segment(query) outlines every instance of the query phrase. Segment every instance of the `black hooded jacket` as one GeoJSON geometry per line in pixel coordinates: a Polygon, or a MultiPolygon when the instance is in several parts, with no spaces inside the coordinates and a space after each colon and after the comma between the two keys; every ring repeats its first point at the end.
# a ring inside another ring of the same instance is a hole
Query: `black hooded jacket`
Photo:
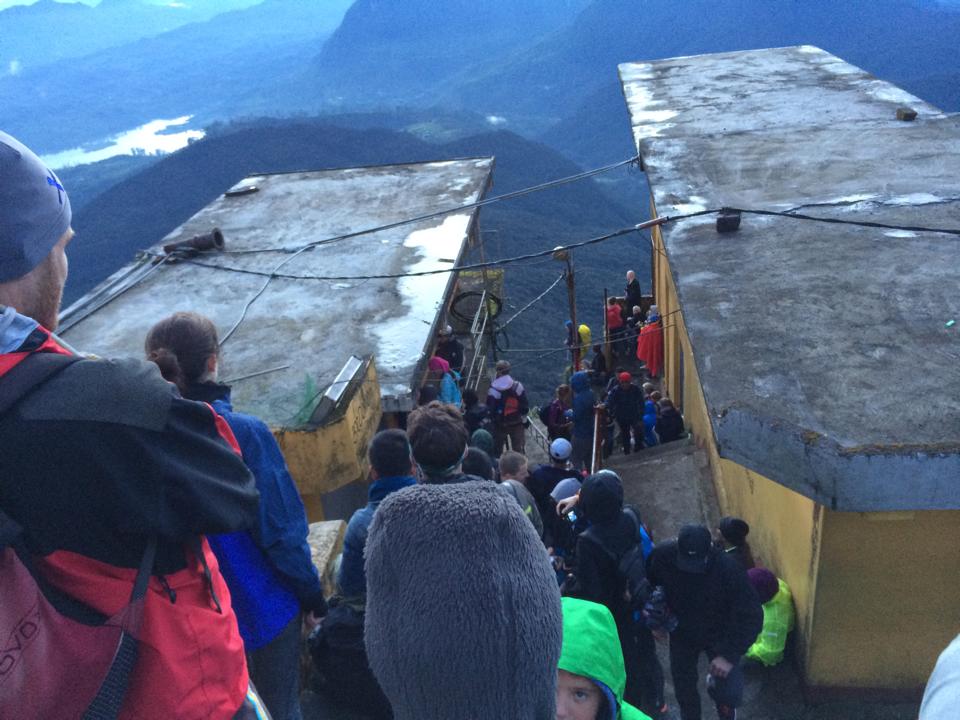
{"type": "Polygon", "coordinates": [[[721,656],[735,663],[757,639],[763,624],[763,612],[760,602],[743,569],[737,561],[716,548],[711,548],[706,573],[699,574],[683,572],[676,567],[677,545],[675,540],[655,546],[647,561],[647,576],[652,585],[662,585],[665,590],[667,603],[680,621],[671,641],[679,641],[699,647],[721,656]]]}
{"type": "Polygon", "coordinates": [[[613,473],[601,472],[586,479],[581,490],[578,511],[589,521],[594,532],[601,540],[602,546],[589,537],[581,534],[577,542],[576,581],[570,593],[576,597],[605,605],[611,612],[619,627],[628,628],[632,622],[631,613],[625,597],[626,583],[613,559],[603,548],[619,556],[638,541],[638,530],[634,522],[623,513],[623,492],[621,483],[613,473]]]}

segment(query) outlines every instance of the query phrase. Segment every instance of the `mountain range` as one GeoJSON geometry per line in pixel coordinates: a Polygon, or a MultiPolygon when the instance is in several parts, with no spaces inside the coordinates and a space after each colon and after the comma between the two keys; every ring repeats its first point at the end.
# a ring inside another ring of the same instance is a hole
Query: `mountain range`
{"type": "MultiPolygon", "coordinates": [[[[194,116],[199,124],[245,116],[340,113],[439,108],[472,112],[493,124],[553,143],[559,149],[592,161],[606,154],[600,149],[627,136],[609,111],[620,102],[616,68],[620,62],[711,52],[799,44],[817,45],[950,111],[960,108],[960,11],[929,0],[874,0],[868,4],[827,0],[525,0],[489,0],[481,6],[467,0],[371,0],[309,2],[267,1],[156,35],[94,52],[77,61],[23,68],[0,79],[0,126],[47,153],[97,140],[160,117],[194,116]],[[585,128],[599,128],[590,141],[585,128]],[[599,150],[587,153],[584,139],[599,150]]],[[[130,7],[153,13],[158,8],[137,0],[110,0],[93,9],[44,1],[38,5],[80,15],[130,7]]],[[[36,6],[0,12],[0,35],[14,36],[6,17],[36,6]]]]}
{"type": "Polygon", "coordinates": [[[260,0],[193,0],[189,3],[178,2],[152,3],[141,0],[104,0],[94,7],[80,3],[65,3],[52,0],[41,0],[31,5],[17,5],[0,12],[0,74],[16,74],[36,66],[57,64],[71,58],[78,58],[106,48],[127,44],[138,38],[159,35],[189,23],[206,21],[221,13],[254,5],[260,0]]]}
{"type": "MultiPolygon", "coordinates": [[[[245,115],[267,115],[313,108],[315,104],[301,92],[288,94],[296,103],[277,104],[274,87],[290,88],[300,83],[307,60],[316,55],[324,40],[337,26],[349,1],[295,2],[288,0],[263,0],[254,6],[223,13],[203,22],[192,22],[155,36],[143,36],[90,53],[79,60],[22,68],[17,74],[0,76],[0,127],[44,154],[94,142],[160,117],[195,116],[198,124],[245,115]]],[[[94,8],[43,1],[57,6],[55,26],[68,23],[72,13],[84,15],[100,11],[105,5],[156,8],[138,0],[111,0],[94,8]]],[[[0,33],[4,38],[11,32],[5,16],[34,6],[0,11],[0,33]]],[[[238,4],[241,0],[229,0],[223,5],[238,4]]]]}

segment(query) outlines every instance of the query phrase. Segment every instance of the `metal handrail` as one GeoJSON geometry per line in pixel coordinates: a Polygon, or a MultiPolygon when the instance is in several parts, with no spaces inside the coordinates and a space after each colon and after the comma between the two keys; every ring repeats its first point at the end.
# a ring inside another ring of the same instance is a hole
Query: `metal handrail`
{"type": "Polygon", "coordinates": [[[474,354],[469,364],[464,386],[475,391],[479,385],[486,359],[485,335],[488,322],[490,318],[487,300],[487,293],[485,289],[481,296],[481,301],[472,323],[470,331],[473,339],[474,354]]]}
{"type": "Polygon", "coordinates": [[[550,441],[546,434],[544,433],[536,423],[534,419],[535,415],[534,411],[531,410],[529,414],[529,423],[528,428],[533,431],[533,437],[536,443],[542,447],[549,456],[550,445],[550,441]]]}
{"type": "MultiPolygon", "coordinates": [[[[483,312],[487,306],[487,291],[485,288],[482,294],[479,305],[471,326],[471,335],[477,335],[477,326],[480,321],[481,315],[487,315],[483,312]]],[[[484,316],[484,324],[486,318],[484,316]]]]}
{"type": "Polygon", "coordinates": [[[595,473],[602,469],[603,465],[603,452],[602,454],[603,438],[601,434],[602,425],[600,421],[604,418],[605,412],[603,407],[598,405],[594,409],[594,427],[590,470],[591,474],[595,473]]]}

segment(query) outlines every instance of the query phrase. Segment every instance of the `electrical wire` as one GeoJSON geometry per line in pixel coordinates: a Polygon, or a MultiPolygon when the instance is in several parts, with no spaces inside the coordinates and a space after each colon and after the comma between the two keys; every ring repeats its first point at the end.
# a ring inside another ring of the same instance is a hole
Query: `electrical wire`
{"type": "MultiPolygon", "coordinates": [[[[637,231],[637,226],[632,226],[584,241],[537,252],[497,260],[430,270],[401,273],[391,273],[367,275],[303,275],[280,273],[276,271],[297,255],[292,255],[269,272],[203,262],[195,259],[188,259],[183,262],[195,265],[223,271],[266,277],[268,281],[274,278],[301,280],[336,281],[379,279],[396,279],[482,269],[502,266],[530,259],[548,256],[556,252],[574,249],[599,243],[637,231]]],[[[252,300],[262,294],[264,286],[252,300]]]]}
{"type": "Polygon", "coordinates": [[[561,274],[547,289],[529,302],[503,323],[500,326],[498,330],[502,331],[519,316],[544,297],[564,279],[565,275],[561,274]]]}
{"type": "MultiPolygon", "coordinates": [[[[490,268],[553,255],[555,253],[575,249],[600,243],[654,226],[718,212],[717,208],[673,216],[660,216],[633,226],[624,228],[586,240],[532,253],[490,261],[423,271],[366,275],[302,275],[278,273],[279,268],[293,260],[296,254],[290,256],[269,271],[255,270],[204,262],[191,258],[182,262],[218,270],[266,277],[268,281],[274,278],[301,280],[336,281],[383,279],[395,279],[490,268]]],[[[248,304],[247,308],[263,292],[265,285],[248,304]]]]}
{"type": "MultiPolygon", "coordinates": [[[[506,353],[531,353],[544,352],[547,354],[570,350],[570,346],[561,346],[533,348],[523,348],[505,349],[500,352],[506,353]]],[[[666,318],[682,311],[677,309],[659,316],[661,321],[666,318]]],[[[678,323],[670,323],[661,326],[661,330],[669,329],[678,325],[678,323]]],[[[596,342],[590,344],[603,344],[605,341],[598,338],[596,342]]],[[[615,340],[610,341],[615,343],[615,340]]]]}
{"type": "Polygon", "coordinates": [[[960,236],[960,229],[939,228],[920,226],[911,226],[897,225],[867,221],[863,221],[826,217],[820,217],[791,212],[737,208],[721,208],[721,212],[728,211],[763,216],[784,217],[799,220],[848,225],[871,228],[955,235],[960,236]]]}
{"type": "Polygon", "coordinates": [[[304,252],[311,249],[315,245],[307,245],[280,262],[269,273],[238,268],[232,268],[190,259],[184,261],[193,264],[223,270],[265,276],[265,282],[245,303],[237,320],[218,343],[221,348],[243,323],[251,306],[264,292],[275,277],[289,277],[293,279],[340,280],[396,279],[494,267],[524,260],[544,257],[559,252],[600,243],[621,236],[666,223],[716,213],[716,208],[675,216],[660,216],[627,228],[583,241],[542,251],[500,260],[426,271],[374,275],[352,276],[290,276],[278,274],[278,270],[304,252]]]}
{"type": "MultiPolygon", "coordinates": [[[[60,323],[59,332],[65,332],[83,320],[112,302],[145,280],[163,265],[178,256],[176,254],[162,255],[160,260],[143,271],[127,284],[98,303],[94,303],[92,307],[84,307],[78,308],[78,316],[71,315],[66,321],[60,323]]],[[[92,299],[100,295],[98,292],[92,299]]],[[[122,279],[127,279],[128,275],[122,279]]]]}
{"type": "Polygon", "coordinates": [[[615,163],[506,193],[470,203],[463,204],[387,224],[367,228],[311,242],[298,248],[262,248],[243,250],[221,251],[226,254],[254,254],[272,252],[293,253],[298,254],[305,250],[377,232],[384,231],[451,214],[484,207],[499,202],[512,199],[602,174],[639,161],[638,155],[615,163]]]}

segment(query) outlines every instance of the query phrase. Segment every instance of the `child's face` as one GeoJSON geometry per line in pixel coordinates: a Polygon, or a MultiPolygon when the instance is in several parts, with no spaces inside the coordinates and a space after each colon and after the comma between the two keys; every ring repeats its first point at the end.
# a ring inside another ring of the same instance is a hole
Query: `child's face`
{"type": "Polygon", "coordinates": [[[559,669],[556,700],[556,720],[596,720],[603,700],[603,696],[600,689],[590,680],[583,676],[575,675],[559,669]]]}

